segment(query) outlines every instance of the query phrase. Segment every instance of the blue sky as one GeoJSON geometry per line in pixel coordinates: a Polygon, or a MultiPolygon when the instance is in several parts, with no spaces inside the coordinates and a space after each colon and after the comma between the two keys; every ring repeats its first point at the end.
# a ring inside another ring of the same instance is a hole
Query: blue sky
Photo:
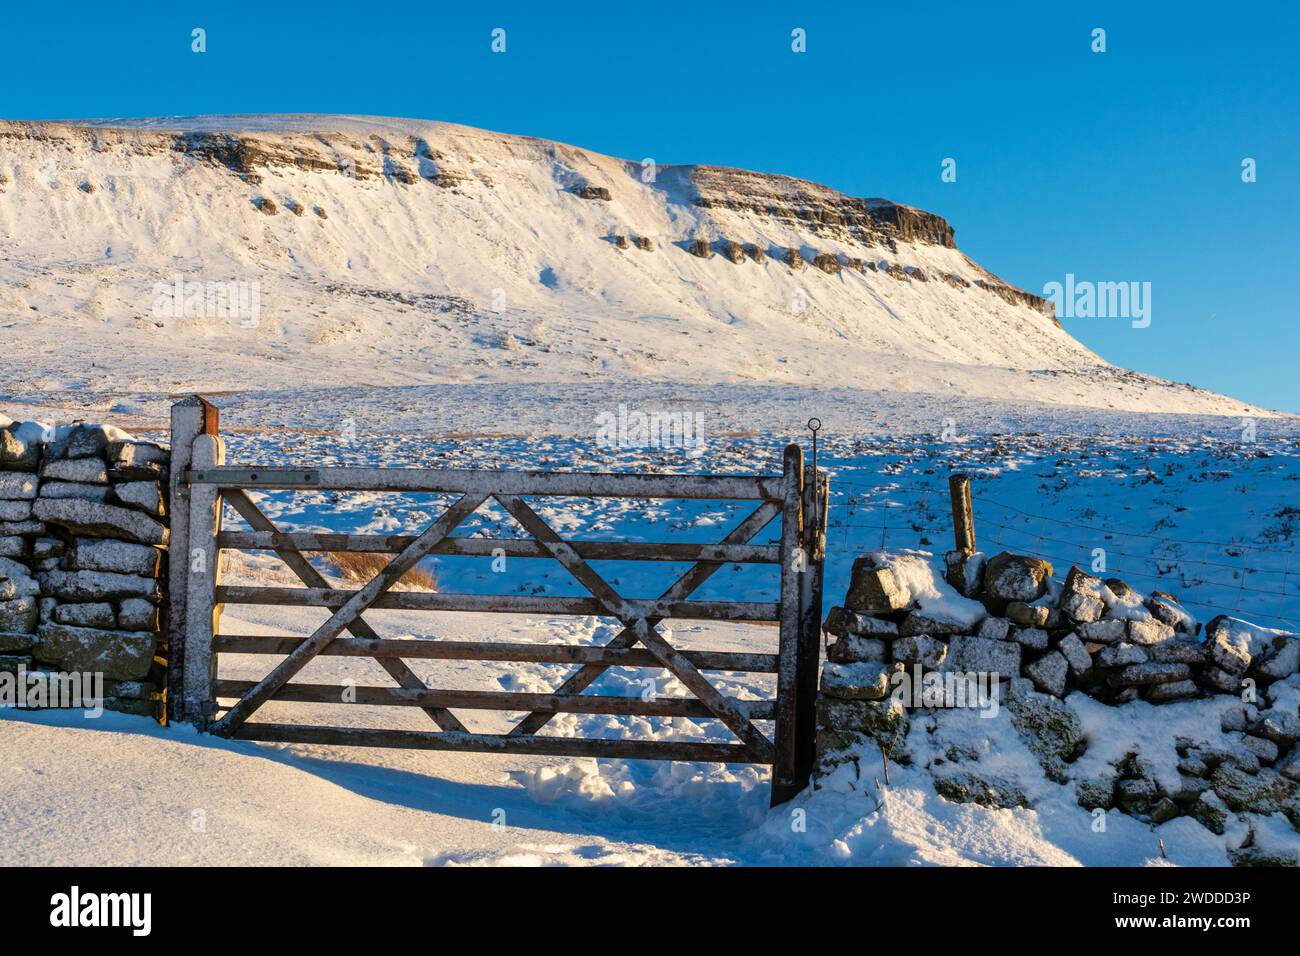
{"type": "Polygon", "coordinates": [[[128,11],[100,3],[10,6],[0,35],[0,117],[22,119],[254,112],[346,112],[439,119],[550,138],[629,158],[730,165],[800,176],[861,196],[881,196],[936,211],[955,225],[959,247],[992,271],[1034,292],[1072,272],[1079,280],[1151,282],[1151,324],[1136,330],[1126,318],[1066,320],[1068,330],[1111,361],[1277,408],[1300,412],[1300,267],[1300,194],[1294,178],[1300,170],[1300,11],[1283,4],[986,3],[866,4],[715,3],[317,3],[308,4],[135,3],[128,11]],[[190,52],[193,27],[207,30],[207,53],[190,52]],[[506,54],[490,53],[491,30],[506,29],[506,54]],[[1258,181],[1243,184],[1240,163],[1256,159],[1258,181]],[[1091,52],[1093,28],[1106,29],[1106,53],[1091,52]],[[807,53],[790,51],[794,28],[806,30],[807,53]],[[956,159],[957,181],[941,181],[941,163],[956,159]]]}

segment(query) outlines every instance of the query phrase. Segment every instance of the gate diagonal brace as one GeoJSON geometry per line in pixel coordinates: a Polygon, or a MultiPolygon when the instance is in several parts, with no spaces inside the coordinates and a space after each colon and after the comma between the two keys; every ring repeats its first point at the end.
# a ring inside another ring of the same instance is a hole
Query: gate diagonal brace
{"type": "MultiPolygon", "coordinates": [[[[255,531],[278,533],[278,528],[242,489],[230,489],[225,492],[225,498],[255,531]]],[[[288,545],[273,551],[298,577],[307,587],[329,589],[329,583],[299,550],[288,545]]],[[[394,658],[373,658],[402,688],[410,690],[425,690],[430,689],[404,661],[394,658]]],[[[422,709],[444,731],[466,731],[464,724],[447,709],[428,707],[422,709]]],[[[379,635],[359,616],[346,628],[354,637],[379,639],[379,635]]],[[[328,610],[337,611],[340,605],[332,605],[328,610]]]]}
{"type": "Polygon", "coordinates": [[[774,757],[773,745],[744,714],[711,684],[690,661],[670,645],[656,629],[648,624],[647,618],[636,611],[520,497],[496,493],[496,498],[518,523],[536,539],[596,598],[609,614],[633,629],[636,641],[641,643],[744,743],[758,762],[771,762],[774,757]]]}
{"type": "MultiPolygon", "coordinates": [[[[667,605],[684,600],[723,566],[720,562],[698,562],[682,574],[658,599],[658,603],[667,605]]],[[[722,539],[723,544],[747,544],[780,513],[780,506],[774,502],[765,502],[722,539]]],[[[566,679],[554,693],[561,694],[579,694],[597,680],[611,666],[604,664],[586,664],[566,679]]],[[[555,716],[555,711],[535,710],[509,732],[510,737],[535,733],[555,716]]],[[[625,627],[604,646],[612,650],[632,647],[640,640],[631,625],[625,627]]],[[[651,615],[646,621],[649,626],[656,626],[665,618],[651,615]]]]}
{"type": "Polygon", "coordinates": [[[487,493],[471,493],[463,496],[446,510],[441,517],[422,533],[368,583],[344,604],[322,625],[229,710],[211,729],[214,734],[228,736],[290,680],[399,579],[445,538],[486,500],[487,493]]]}

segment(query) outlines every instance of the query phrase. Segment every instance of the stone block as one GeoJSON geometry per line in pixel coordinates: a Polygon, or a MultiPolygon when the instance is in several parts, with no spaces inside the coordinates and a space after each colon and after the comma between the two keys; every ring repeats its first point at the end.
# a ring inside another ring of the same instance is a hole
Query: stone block
{"type": "Polygon", "coordinates": [[[34,653],[35,659],[68,671],[82,671],[102,673],[106,679],[128,680],[146,677],[153,663],[157,635],[143,632],[102,630],[58,624],[47,624],[40,627],[34,653]]]}
{"type": "Polygon", "coordinates": [[[64,527],[77,534],[121,538],[145,544],[164,545],[168,539],[168,529],[156,520],[140,512],[103,503],[77,499],[42,499],[34,505],[34,513],[41,521],[64,527]]]}

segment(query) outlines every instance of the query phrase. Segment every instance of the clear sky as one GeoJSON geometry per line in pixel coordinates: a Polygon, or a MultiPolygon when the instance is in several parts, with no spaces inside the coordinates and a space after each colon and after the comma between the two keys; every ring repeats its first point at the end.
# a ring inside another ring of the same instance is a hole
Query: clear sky
{"type": "Polygon", "coordinates": [[[954,224],[959,246],[988,269],[1035,293],[1072,272],[1079,281],[1150,282],[1150,326],[1140,329],[1124,318],[1066,318],[1066,328],[1112,362],[1300,413],[1300,18],[1296,3],[1038,3],[805,4],[765,2],[443,3],[96,3],[68,0],[59,4],[10,3],[0,26],[0,117],[15,119],[294,112],[373,114],[437,119],[550,138],[630,159],[732,165],[808,178],[859,196],[882,196],[937,212],[954,224]],[[207,53],[191,53],[191,29],[206,30],[207,53]],[[492,29],[505,29],[506,53],[491,52],[492,29]],[[1257,182],[1242,182],[1244,158],[1256,160],[1257,182]],[[806,31],[806,53],[791,51],[794,29],[806,31]],[[956,182],[940,178],[946,158],[956,160],[956,182]],[[1105,53],[1092,52],[1095,28],[1105,29],[1105,53]]]}

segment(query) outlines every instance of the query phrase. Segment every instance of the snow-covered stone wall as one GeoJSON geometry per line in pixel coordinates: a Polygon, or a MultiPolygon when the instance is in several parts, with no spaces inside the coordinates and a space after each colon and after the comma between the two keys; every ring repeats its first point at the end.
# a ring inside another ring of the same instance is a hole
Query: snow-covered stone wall
{"type": "MultiPolygon", "coordinates": [[[[1170,593],[1139,594],[1119,579],[1103,579],[1075,567],[1060,581],[1049,563],[1029,555],[948,553],[942,575],[924,552],[874,552],[856,560],[844,606],[832,608],[823,626],[831,637],[818,700],[817,782],[827,782],[849,762],[873,761],[876,774],[892,762],[924,761],[943,797],[993,806],[1030,806],[1032,787],[1007,776],[989,751],[996,728],[979,720],[967,720],[961,745],[938,747],[935,742],[958,725],[943,716],[959,708],[1009,722],[1035,755],[1047,780],[1072,787],[1078,804],[1095,813],[1121,812],[1158,825],[1185,815],[1214,833],[1263,831],[1260,820],[1277,820],[1300,832],[1300,637],[1221,615],[1204,627],[1170,593]]],[[[1237,862],[1278,862],[1242,836],[1232,851],[1237,862]]],[[[1286,859],[1300,862],[1292,846],[1286,859]]]]}
{"type": "MultiPolygon", "coordinates": [[[[111,426],[82,424],[52,427],[36,422],[13,422],[0,415],[0,673],[24,675],[59,674],[100,675],[105,708],[160,717],[164,700],[167,650],[164,632],[168,521],[165,492],[169,459],[167,448],[139,440],[111,426]]],[[[58,698],[27,695],[26,706],[68,705],[58,698]]]]}

